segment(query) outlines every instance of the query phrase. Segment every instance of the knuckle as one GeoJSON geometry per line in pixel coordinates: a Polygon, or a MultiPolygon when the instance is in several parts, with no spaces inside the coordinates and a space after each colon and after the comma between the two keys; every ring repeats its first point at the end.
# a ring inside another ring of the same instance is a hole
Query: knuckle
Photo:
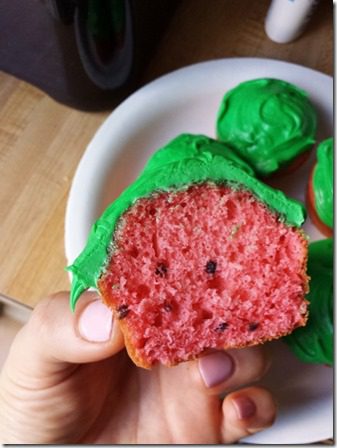
{"type": "Polygon", "coordinates": [[[52,324],[54,320],[55,316],[55,306],[58,300],[65,297],[65,293],[61,292],[57,292],[59,293],[52,294],[44,298],[35,306],[28,324],[32,327],[38,332],[43,334],[44,329],[48,329],[52,324]]]}
{"type": "Polygon", "coordinates": [[[268,355],[266,351],[261,347],[254,347],[250,350],[252,350],[251,354],[254,361],[250,363],[252,368],[251,373],[254,380],[260,380],[265,374],[268,370],[270,366],[270,360],[268,355]]]}

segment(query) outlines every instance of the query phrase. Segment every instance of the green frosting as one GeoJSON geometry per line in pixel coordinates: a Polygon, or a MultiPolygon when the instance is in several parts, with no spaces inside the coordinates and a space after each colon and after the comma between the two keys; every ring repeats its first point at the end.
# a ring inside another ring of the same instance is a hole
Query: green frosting
{"type": "Polygon", "coordinates": [[[186,188],[191,184],[207,182],[226,183],[238,188],[243,187],[250,191],[279,215],[281,219],[290,225],[299,226],[305,221],[305,209],[300,202],[287,198],[283,193],[264,184],[255,178],[250,167],[222,144],[205,136],[197,135],[182,134],[157,151],[151,158],[140,175],[104,212],[91,229],[86,246],[83,251],[71,266],[67,268],[73,275],[71,294],[71,306],[73,310],[81,293],[90,287],[95,287],[113,249],[113,235],[118,221],[122,214],[140,198],[149,196],[156,191],[168,191],[186,188]]]}
{"type": "Polygon", "coordinates": [[[317,162],[314,168],[313,175],[313,187],[315,203],[315,208],[319,217],[328,227],[333,228],[333,151],[333,139],[330,138],[322,142],[321,142],[317,149],[317,162]]]}
{"type": "Polygon", "coordinates": [[[217,134],[219,139],[237,151],[242,158],[251,164],[258,175],[267,177],[280,168],[288,165],[294,158],[308,149],[315,143],[315,138],[317,123],[315,110],[309,100],[306,92],[287,82],[280,80],[268,79],[257,79],[241,83],[236,87],[226,93],[221,103],[217,118],[217,134]]]}
{"type": "Polygon", "coordinates": [[[307,299],[310,302],[309,307],[309,316],[307,325],[297,329],[290,335],[285,338],[286,342],[299,359],[305,362],[316,363],[333,364],[333,240],[331,238],[314,242],[309,245],[308,270],[308,274],[311,278],[309,285],[310,289],[307,299]]]}

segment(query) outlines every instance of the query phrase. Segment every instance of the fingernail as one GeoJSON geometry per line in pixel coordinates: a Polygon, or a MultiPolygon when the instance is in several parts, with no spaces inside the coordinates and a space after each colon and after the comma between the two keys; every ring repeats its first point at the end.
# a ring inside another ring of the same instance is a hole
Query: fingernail
{"type": "Polygon", "coordinates": [[[232,375],[234,371],[234,364],[233,360],[227,353],[223,352],[217,352],[200,358],[198,364],[200,373],[202,378],[204,382],[207,387],[213,387],[229,379],[232,375]]]}
{"type": "Polygon", "coordinates": [[[81,336],[88,341],[93,342],[103,342],[109,340],[111,336],[113,320],[112,315],[112,311],[105,305],[99,300],[95,300],[88,305],[84,310],[79,318],[78,328],[81,336]]]}
{"type": "Polygon", "coordinates": [[[254,402],[249,398],[245,396],[239,396],[239,397],[234,398],[233,403],[239,419],[243,420],[252,417],[256,412],[256,406],[254,402]]]}

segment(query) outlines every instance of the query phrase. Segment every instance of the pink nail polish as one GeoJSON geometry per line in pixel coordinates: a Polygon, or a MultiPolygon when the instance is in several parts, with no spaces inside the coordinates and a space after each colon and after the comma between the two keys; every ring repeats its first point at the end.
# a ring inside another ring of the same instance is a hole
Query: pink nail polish
{"type": "Polygon", "coordinates": [[[245,396],[237,396],[233,401],[237,414],[239,419],[243,420],[252,417],[256,412],[256,406],[254,402],[249,398],[245,396]]]}
{"type": "Polygon", "coordinates": [[[200,358],[198,364],[200,373],[206,387],[213,387],[225,381],[231,377],[234,371],[234,364],[233,360],[227,353],[223,352],[218,352],[208,355],[204,356],[200,358]]]}
{"type": "Polygon", "coordinates": [[[79,318],[78,327],[80,335],[86,340],[92,342],[103,342],[109,340],[111,336],[113,320],[112,315],[112,311],[105,305],[100,301],[100,300],[96,300],[87,305],[79,318]]]}

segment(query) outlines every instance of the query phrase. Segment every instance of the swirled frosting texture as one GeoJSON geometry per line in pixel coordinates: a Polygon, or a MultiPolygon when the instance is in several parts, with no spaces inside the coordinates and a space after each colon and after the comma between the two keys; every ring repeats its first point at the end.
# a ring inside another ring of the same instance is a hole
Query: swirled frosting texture
{"type": "Polygon", "coordinates": [[[333,364],[333,240],[331,238],[314,242],[309,245],[308,268],[308,274],[311,278],[309,285],[310,291],[306,298],[310,301],[309,308],[309,318],[306,327],[296,329],[291,335],[286,337],[285,339],[289,346],[299,359],[305,362],[316,363],[333,364]]]}
{"type": "Polygon", "coordinates": [[[259,176],[267,176],[286,166],[297,156],[307,150],[314,144],[317,124],[316,113],[313,106],[309,100],[306,92],[287,82],[281,80],[265,78],[244,82],[226,93],[221,103],[217,118],[217,134],[219,139],[232,148],[245,160],[251,165],[259,176]]]}
{"type": "Polygon", "coordinates": [[[333,228],[333,139],[330,138],[322,142],[321,142],[317,149],[317,162],[314,168],[313,175],[313,186],[315,205],[316,211],[319,217],[328,227],[333,228]]]}
{"type": "Polygon", "coordinates": [[[287,198],[281,191],[273,189],[256,179],[251,168],[221,143],[202,135],[181,134],[155,153],[148,162],[140,176],[109,206],[93,226],[89,235],[86,247],[72,265],[67,268],[73,275],[71,294],[71,305],[73,309],[82,292],[90,287],[95,287],[113,248],[113,236],[118,220],[125,211],[134,204],[137,199],[148,196],[155,191],[166,191],[182,189],[192,184],[198,184],[206,182],[223,183],[231,185],[235,188],[244,188],[252,192],[256,197],[269,206],[269,208],[278,214],[282,220],[291,225],[299,227],[305,220],[305,210],[302,204],[295,200],[287,198]]]}

